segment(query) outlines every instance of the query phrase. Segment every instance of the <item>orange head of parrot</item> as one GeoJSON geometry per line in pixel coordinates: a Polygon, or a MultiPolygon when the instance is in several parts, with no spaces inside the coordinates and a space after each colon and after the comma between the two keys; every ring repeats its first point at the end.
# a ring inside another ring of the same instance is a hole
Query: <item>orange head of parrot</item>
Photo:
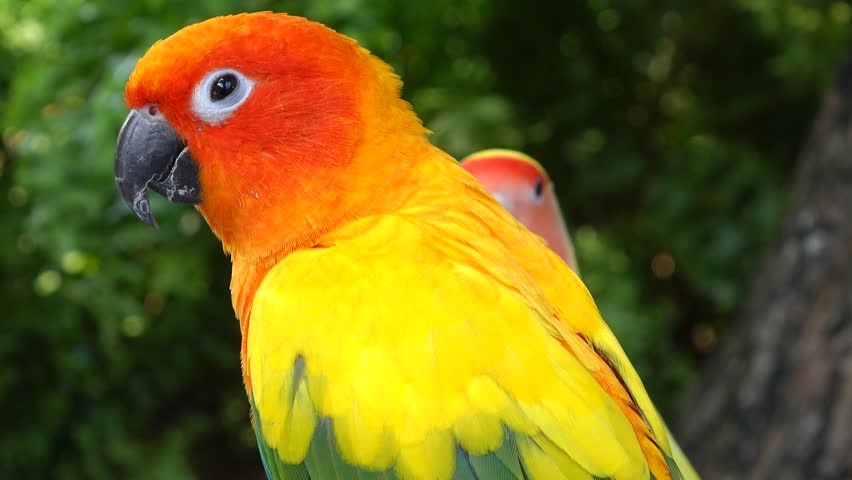
{"type": "Polygon", "coordinates": [[[511,213],[530,230],[544,239],[550,248],[566,261],[572,269],[577,270],[573,247],[550,178],[542,166],[534,159],[520,152],[501,149],[492,149],[475,153],[463,159],[460,164],[482,183],[491,194],[511,213]]]}
{"type": "Polygon", "coordinates": [[[119,135],[115,161],[116,180],[124,198],[139,217],[155,226],[148,202],[147,187],[155,190],[174,202],[196,204],[227,250],[248,259],[259,259],[303,245],[349,218],[362,214],[364,210],[384,208],[371,193],[400,180],[410,159],[398,157],[411,149],[391,148],[380,163],[371,150],[392,132],[395,143],[423,141],[425,131],[407,103],[399,99],[400,82],[387,66],[349,38],[303,18],[265,12],[214,18],[185,28],[154,45],[138,63],[126,86],[126,103],[132,109],[119,135]]]}

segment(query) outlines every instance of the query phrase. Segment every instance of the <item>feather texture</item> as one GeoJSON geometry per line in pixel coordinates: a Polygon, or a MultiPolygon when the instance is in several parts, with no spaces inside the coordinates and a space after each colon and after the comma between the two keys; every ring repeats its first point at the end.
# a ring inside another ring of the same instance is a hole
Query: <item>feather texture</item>
{"type": "Polygon", "coordinates": [[[281,260],[266,276],[255,295],[247,344],[247,359],[253,397],[266,464],[304,464],[312,478],[399,478],[404,479],[505,478],[678,478],[669,468],[667,435],[640,382],[600,316],[582,282],[536,237],[523,228],[448,157],[440,155],[421,165],[423,184],[396,214],[365,217],[322,238],[323,248],[300,250],[281,260]],[[562,282],[542,282],[544,274],[562,282]]]}

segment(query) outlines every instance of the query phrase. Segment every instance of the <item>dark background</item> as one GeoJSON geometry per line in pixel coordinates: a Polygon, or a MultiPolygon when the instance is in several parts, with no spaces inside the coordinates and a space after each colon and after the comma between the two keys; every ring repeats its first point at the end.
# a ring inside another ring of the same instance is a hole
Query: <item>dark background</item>
{"type": "Polygon", "coordinates": [[[124,82],[147,46],[183,26],[219,14],[269,9],[307,16],[355,38],[393,66],[405,82],[404,95],[433,132],[432,141],[458,158],[486,147],[520,148],[549,168],[572,231],[585,280],[665,416],[670,417],[705,358],[728,333],[759,262],[779,231],[796,158],[823,94],[852,40],[852,5],[839,1],[718,0],[713,2],[617,0],[564,1],[252,1],[168,2],[163,0],[99,1],[0,0],[0,309],[0,478],[110,479],[262,478],[239,371],[239,332],[229,300],[229,261],[197,212],[153,199],[162,229],[149,229],[124,207],[113,184],[112,160],[115,137],[127,111],[122,98],[124,82]]]}

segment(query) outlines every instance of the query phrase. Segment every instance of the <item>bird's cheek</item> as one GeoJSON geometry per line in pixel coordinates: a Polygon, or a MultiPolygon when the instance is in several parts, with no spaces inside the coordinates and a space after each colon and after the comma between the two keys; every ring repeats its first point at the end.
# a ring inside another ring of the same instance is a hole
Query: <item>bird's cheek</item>
{"type": "Polygon", "coordinates": [[[514,208],[514,203],[512,200],[512,196],[504,192],[498,191],[494,191],[492,194],[497,201],[506,209],[515,215],[514,208]]]}

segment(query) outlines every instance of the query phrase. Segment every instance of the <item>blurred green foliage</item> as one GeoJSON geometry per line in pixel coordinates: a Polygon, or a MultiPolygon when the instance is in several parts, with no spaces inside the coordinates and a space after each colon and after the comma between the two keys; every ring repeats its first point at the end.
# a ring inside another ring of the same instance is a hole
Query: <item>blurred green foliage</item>
{"type": "Polygon", "coordinates": [[[587,283],[663,411],[671,408],[702,355],[724,331],[756,265],[778,227],[796,154],[821,94],[852,38],[852,6],[842,1],[727,0],[713,2],[608,0],[518,2],[481,0],[414,2],[382,0],[166,2],[162,0],[98,1],[0,0],[0,256],[2,321],[0,387],[0,474],[3,478],[110,479],[262,478],[239,372],[239,331],[230,306],[228,261],[196,212],[153,199],[162,229],[152,230],[130,215],[115,192],[112,170],[113,143],[125,113],[122,86],[145,47],[187,24],[220,14],[269,9],[308,16],[353,37],[393,65],[406,82],[404,93],[433,132],[433,142],[458,157],[489,146],[520,148],[537,157],[551,170],[577,242],[581,266],[587,283]]]}

